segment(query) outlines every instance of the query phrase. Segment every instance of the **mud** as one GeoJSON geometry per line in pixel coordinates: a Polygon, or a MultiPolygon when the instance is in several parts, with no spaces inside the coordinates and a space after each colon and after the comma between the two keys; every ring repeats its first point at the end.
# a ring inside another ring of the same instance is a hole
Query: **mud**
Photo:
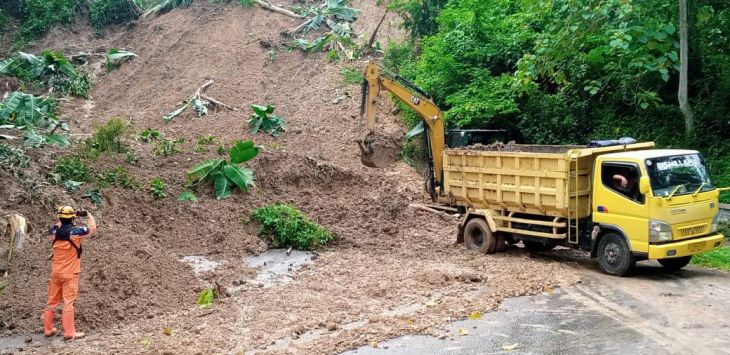
{"type": "Polygon", "coordinates": [[[372,134],[367,137],[360,146],[361,156],[361,161],[365,166],[373,168],[385,168],[393,164],[396,160],[401,152],[402,138],[397,138],[389,135],[381,134],[372,134]]]}
{"type": "Polygon", "coordinates": [[[511,141],[506,144],[502,142],[496,142],[488,145],[476,144],[465,147],[455,148],[455,150],[465,150],[488,151],[519,152],[542,153],[556,153],[560,154],[565,153],[572,149],[585,148],[585,146],[557,145],[534,145],[516,144],[515,141],[511,141]]]}
{"type": "MultiPolygon", "coordinates": [[[[136,132],[148,128],[159,129],[167,139],[184,138],[183,153],[164,157],[152,154],[152,145],[129,140],[139,162],[129,166],[121,156],[103,156],[93,163],[99,171],[122,164],[145,188],[138,192],[117,188],[102,188],[103,205],[99,210],[79,193],[69,194],[45,179],[62,151],[52,147],[27,151],[33,162],[20,180],[0,171],[0,214],[21,213],[36,227],[22,253],[16,255],[0,301],[0,318],[5,336],[39,333],[50,264],[47,258],[51,246],[42,230],[54,221],[53,212],[58,204],[70,204],[91,210],[99,221],[99,233],[84,245],[79,299],[76,304],[78,329],[89,332],[87,339],[75,343],[33,342],[25,349],[31,353],[66,352],[100,353],[195,352],[332,353],[408,333],[431,333],[443,323],[464,317],[474,310],[494,309],[504,297],[540,292],[543,288],[577,279],[569,264],[531,257],[519,251],[491,256],[472,254],[454,243],[458,223],[408,208],[408,203],[429,201],[420,176],[401,161],[385,169],[369,169],[361,164],[354,141],[361,134],[357,115],[360,103],[339,97],[359,97],[359,87],[343,85],[340,70],[346,66],[362,67],[366,60],[333,66],[323,53],[307,54],[288,50],[279,33],[298,24],[296,20],[262,9],[195,1],[191,7],[146,20],[127,30],[109,30],[105,38],[90,37],[91,30],[57,31],[33,46],[75,52],[112,47],[125,48],[139,55],[136,59],[96,78],[91,100],[76,100],[62,103],[62,118],[68,121],[77,140],[93,132],[93,126],[112,117],[125,117],[136,132]],[[267,286],[255,281],[260,270],[243,264],[243,259],[264,253],[269,248],[250,219],[251,210],[269,203],[292,203],[337,236],[335,243],[318,251],[319,258],[286,272],[291,281],[267,286]],[[198,136],[212,134],[228,145],[236,140],[253,138],[265,151],[245,165],[256,173],[256,188],[246,193],[237,190],[229,200],[216,201],[212,186],[199,186],[196,203],[179,203],[176,198],[185,188],[187,170],[205,159],[217,157],[214,149],[197,153],[192,150],[198,136]],[[207,93],[240,110],[221,111],[199,119],[189,112],[166,124],[161,117],[207,79],[215,80],[207,93]],[[250,103],[276,104],[276,113],[287,119],[289,129],[282,137],[250,134],[247,123],[250,103]],[[202,289],[216,283],[231,291],[204,310],[193,303],[202,289]],[[169,190],[167,199],[155,200],[145,190],[153,176],[165,179],[169,190]],[[198,270],[180,259],[195,255],[220,264],[213,270],[198,270]],[[274,49],[278,59],[269,62],[267,52],[274,49]],[[305,341],[293,342],[305,334],[316,334],[305,341]],[[165,335],[163,328],[172,329],[172,335],[165,335]],[[292,346],[268,347],[291,342],[292,346]],[[273,44],[263,49],[261,41],[273,44]]],[[[359,0],[351,2],[364,13],[352,27],[359,34],[372,31],[384,10],[371,1],[359,0]]],[[[406,131],[397,116],[383,115],[378,128],[395,136],[406,131]]],[[[380,43],[399,36],[397,15],[389,15],[380,32],[380,43]]],[[[378,102],[380,112],[389,112],[386,98],[378,102]]]]}

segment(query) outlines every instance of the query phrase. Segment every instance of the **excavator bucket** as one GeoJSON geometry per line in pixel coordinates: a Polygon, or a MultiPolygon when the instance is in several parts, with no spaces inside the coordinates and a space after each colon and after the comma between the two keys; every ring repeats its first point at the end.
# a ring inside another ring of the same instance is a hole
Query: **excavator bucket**
{"type": "Polygon", "coordinates": [[[357,142],[361,152],[361,161],[365,166],[375,168],[384,168],[394,163],[401,151],[401,146],[400,141],[392,137],[370,134],[363,139],[357,142]]]}

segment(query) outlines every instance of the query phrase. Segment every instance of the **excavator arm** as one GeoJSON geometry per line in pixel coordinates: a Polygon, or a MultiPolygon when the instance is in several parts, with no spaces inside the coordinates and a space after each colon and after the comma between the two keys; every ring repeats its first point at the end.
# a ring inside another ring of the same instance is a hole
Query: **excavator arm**
{"type": "Polygon", "coordinates": [[[429,174],[426,188],[434,199],[436,195],[436,186],[441,186],[443,177],[443,152],[445,145],[445,130],[442,112],[428,96],[425,92],[398,75],[390,72],[374,61],[370,61],[365,68],[363,85],[362,90],[361,119],[364,119],[364,128],[361,136],[357,142],[362,153],[361,157],[364,164],[368,166],[375,167],[373,156],[377,155],[375,140],[375,127],[377,115],[376,105],[378,97],[382,89],[389,92],[410,107],[419,114],[424,123],[429,159],[429,174]]]}

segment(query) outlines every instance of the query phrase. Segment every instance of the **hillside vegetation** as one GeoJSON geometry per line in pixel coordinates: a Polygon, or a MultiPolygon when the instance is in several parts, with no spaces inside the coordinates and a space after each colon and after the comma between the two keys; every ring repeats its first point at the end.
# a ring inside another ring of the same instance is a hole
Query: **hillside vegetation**
{"type": "Polygon", "coordinates": [[[678,2],[653,0],[631,1],[559,0],[555,1],[467,0],[396,0],[388,5],[403,16],[411,37],[405,42],[390,44],[385,59],[387,64],[429,92],[444,111],[450,126],[509,129],[522,142],[536,144],[585,143],[590,140],[630,136],[642,140],[653,140],[663,147],[685,147],[702,150],[718,185],[730,186],[730,146],[728,142],[730,103],[730,41],[726,32],[730,22],[730,2],[714,0],[697,0],[689,4],[689,103],[695,114],[696,129],[687,136],[683,115],[678,105],[679,57],[678,2]]]}

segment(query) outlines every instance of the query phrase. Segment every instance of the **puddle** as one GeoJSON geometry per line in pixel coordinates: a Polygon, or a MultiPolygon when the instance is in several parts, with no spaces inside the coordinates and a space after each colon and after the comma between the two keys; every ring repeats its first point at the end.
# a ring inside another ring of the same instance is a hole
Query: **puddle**
{"type": "Polygon", "coordinates": [[[193,268],[194,273],[196,277],[203,273],[213,271],[222,265],[226,263],[226,261],[219,262],[208,259],[203,256],[185,256],[179,260],[188,264],[193,268]]]}
{"type": "Polygon", "coordinates": [[[62,337],[59,336],[51,338],[46,338],[41,334],[34,334],[30,335],[0,336],[0,354],[13,354],[19,352],[21,352],[40,345],[53,345],[63,344],[62,337]]]}
{"type": "Polygon", "coordinates": [[[252,256],[244,258],[244,262],[246,266],[259,269],[255,281],[263,285],[265,288],[293,281],[292,273],[298,270],[304,265],[311,264],[315,258],[316,254],[312,252],[293,250],[288,256],[285,249],[271,249],[257,256],[252,256]]]}

